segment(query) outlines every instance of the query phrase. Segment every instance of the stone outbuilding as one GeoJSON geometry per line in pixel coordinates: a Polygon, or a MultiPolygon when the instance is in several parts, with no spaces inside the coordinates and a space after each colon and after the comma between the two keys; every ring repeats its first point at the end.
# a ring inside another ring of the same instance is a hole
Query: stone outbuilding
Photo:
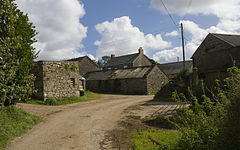
{"type": "Polygon", "coordinates": [[[37,93],[33,96],[36,98],[40,99],[45,100],[48,98],[58,98],[65,97],[76,96],[76,97],[84,95],[85,85],[85,80],[79,73],[78,62],[70,61],[38,61],[33,68],[33,72],[36,77],[35,84],[35,88],[37,89],[37,93]]]}
{"type": "Polygon", "coordinates": [[[168,82],[168,79],[166,75],[161,71],[157,65],[153,66],[149,66],[137,67],[122,69],[104,70],[86,73],[86,81],[87,89],[95,92],[106,93],[112,93],[133,94],[146,94],[156,92],[160,89],[163,84],[168,82]]]}
{"type": "Polygon", "coordinates": [[[98,67],[97,63],[92,60],[87,56],[82,57],[74,58],[67,61],[77,61],[78,63],[79,71],[80,75],[84,76],[87,72],[95,71],[99,70],[99,65],[98,67]]]}
{"type": "Polygon", "coordinates": [[[209,87],[213,84],[215,79],[221,79],[225,78],[228,74],[227,73],[227,68],[232,67],[235,61],[235,63],[239,68],[240,64],[240,35],[222,34],[209,33],[202,43],[200,45],[195,52],[192,57],[193,61],[193,67],[194,67],[198,68],[199,76],[200,78],[204,79],[206,83],[209,87]]]}
{"type": "MultiPolygon", "coordinates": [[[[166,63],[162,64],[158,64],[158,67],[170,78],[171,78],[182,71],[183,67],[184,69],[183,61],[179,61],[179,62],[166,63]]],[[[189,70],[191,73],[193,68],[192,60],[187,60],[189,61],[185,61],[185,68],[189,70]]]]}
{"type": "Polygon", "coordinates": [[[148,66],[152,65],[152,64],[146,55],[144,55],[144,51],[143,48],[140,47],[137,53],[115,57],[115,55],[113,54],[111,55],[111,59],[104,65],[103,70],[119,69],[124,68],[129,68],[141,66],[148,66]]]}

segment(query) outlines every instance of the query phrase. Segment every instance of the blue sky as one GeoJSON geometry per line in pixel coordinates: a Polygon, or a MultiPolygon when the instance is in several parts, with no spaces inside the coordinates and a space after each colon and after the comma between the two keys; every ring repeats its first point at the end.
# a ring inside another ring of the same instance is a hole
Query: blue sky
{"type": "Polygon", "coordinates": [[[181,44],[179,28],[179,23],[182,22],[184,26],[184,32],[186,48],[186,55],[188,60],[206,35],[211,32],[222,33],[238,34],[240,30],[240,0],[203,0],[201,1],[195,0],[106,0],[36,0],[16,0],[20,9],[28,14],[30,19],[34,24],[39,33],[37,37],[38,41],[34,46],[41,50],[38,60],[58,60],[87,55],[93,59],[99,59],[105,55],[109,55],[113,53],[118,56],[132,53],[136,53],[139,47],[143,47],[146,55],[161,63],[177,61],[177,57],[182,57],[181,50],[181,44]],[[177,26],[176,28],[163,5],[165,5],[177,26]]]}

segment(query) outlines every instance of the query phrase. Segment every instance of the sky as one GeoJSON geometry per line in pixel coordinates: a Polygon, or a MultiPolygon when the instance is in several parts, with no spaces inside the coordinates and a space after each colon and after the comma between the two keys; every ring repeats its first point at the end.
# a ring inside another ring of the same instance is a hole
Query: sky
{"type": "Polygon", "coordinates": [[[182,48],[180,26],[181,22],[183,26],[184,39],[186,55],[186,59],[189,59],[207,35],[209,33],[236,34],[240,34],[240,0],[15,0],[20,10],[28,14],[30,20],[36,27],[38,34],[35,38],[39,41],[33,45],[38,50],[40,50],[37,60],[60,60],[79,57],[88,55],[92,59],[99,60],[103,56],[114,54],[118,56],[137,53],[139,47],[143,47],[145,54],[149,57],[160,63],[176,62],[178,57],[182,60],[182,48]]]}

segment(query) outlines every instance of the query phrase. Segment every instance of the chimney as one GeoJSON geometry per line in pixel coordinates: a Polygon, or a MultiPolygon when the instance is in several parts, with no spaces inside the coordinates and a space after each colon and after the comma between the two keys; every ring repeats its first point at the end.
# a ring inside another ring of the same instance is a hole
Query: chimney
{"type": "Polygon", "coordinates": [[[144,51],[142,47],[141,47],[138,49],[139,53],[140,54],[144,54],[144,51]]]}
{"type": "Polygon", "coordinates": [[[115,54],[111,54],[111,58],[114,58],[115,56],[115,54]]]}

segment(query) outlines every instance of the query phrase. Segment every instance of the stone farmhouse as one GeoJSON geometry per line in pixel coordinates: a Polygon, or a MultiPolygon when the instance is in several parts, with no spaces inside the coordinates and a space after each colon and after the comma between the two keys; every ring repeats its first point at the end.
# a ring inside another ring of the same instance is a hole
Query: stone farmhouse
{"type": "Polygon", "coordinates": [[[89,56],[83,56],[85,57],[80,57],[67,60],[70,61],[77,61],[78,63],[79,71],[80,75],[84,76],[87,72],[96,71],[100,68],[99,67],[96,62],[95,62],[88,57],[89,56]]]}
{"type": "Polygon", "coordinates": [[[199,68],[198,69],[199,77],[205,80],[206,83],[210,88],[213,84],[215,79],[222,79],[226,77],[227,75],[227,68],[228,68],[234,65],[234,62],[238,67],[240,64],[240,35],[222,34],[209,33],[202,43],[200,45],[195,52],[192,57],[193,63],[193,67],[199,68]]]}
{"type": "Polygon", "coordinates": [[[90,72],[86,74],[86,81],[87,89],[95,92],[112,93],[137,94],[145,94],[149,93],[156,92],[161,88],[162,84],[168,82],[167,76],[161,71],[157,65],[155,66],[152,65],[147,56],[145,56],[142,48],[140,46],[138,53],[132,54],[116,57],[112,53],[111,58],[103,68],[103,70],[90,72]]]}
{"type": "MultiPolygon", "coordinates": [[[[158,64],[158,66],[160,69],[161,70],[170,78],[171,78],[177,74],[180,73],[183,68],[184,68],[183,61],[179,61],[181,62],[174,62],[170,63],[158,64]]],[[[185,61],[185,68],[189,70],[191,73],[193,68],[192,60],[187,60],[189,61],[185,61]]]]}
{"type": "Polygon", "coordinates": [[[51,97],[57,98],[75,96],[80,96],[84,95],[85,85],[85,80],[79,73],[79,71],[78,62],[70,61],[38,61],[33,68],[32,71],[36,77],[35,83],[35,87],[37,90],[37,92],[33,97],[43,100],[45,100],[48,98],[53,98],[51,97]]]}
{"type": "Polygon", "coordinates": [[[138,51],[138,53],[127,55],[117,57],[116,58],[114,54],[111,55],[111,59],[104,65],[103,70],[119,69],[124,68],[129,68],[143,66],[149,66],[153,64],[149,61],[148,57],[144,55],[144,50],[140,47],[138,51]]]}
{"type": "Polygon", "coordinates": [[[166,75],[161,71],[157,65],[153,66],[143,66],[137,67],[116,69],[108,70],[104,70],[100,71],[90,72],[86,74],[86,80],[87,89],[95,92],[106,93],[113,93],[134,94],[146,94],[156,92],[160,89],[163,84],[168,82],[168,79],[166,75]]]}

